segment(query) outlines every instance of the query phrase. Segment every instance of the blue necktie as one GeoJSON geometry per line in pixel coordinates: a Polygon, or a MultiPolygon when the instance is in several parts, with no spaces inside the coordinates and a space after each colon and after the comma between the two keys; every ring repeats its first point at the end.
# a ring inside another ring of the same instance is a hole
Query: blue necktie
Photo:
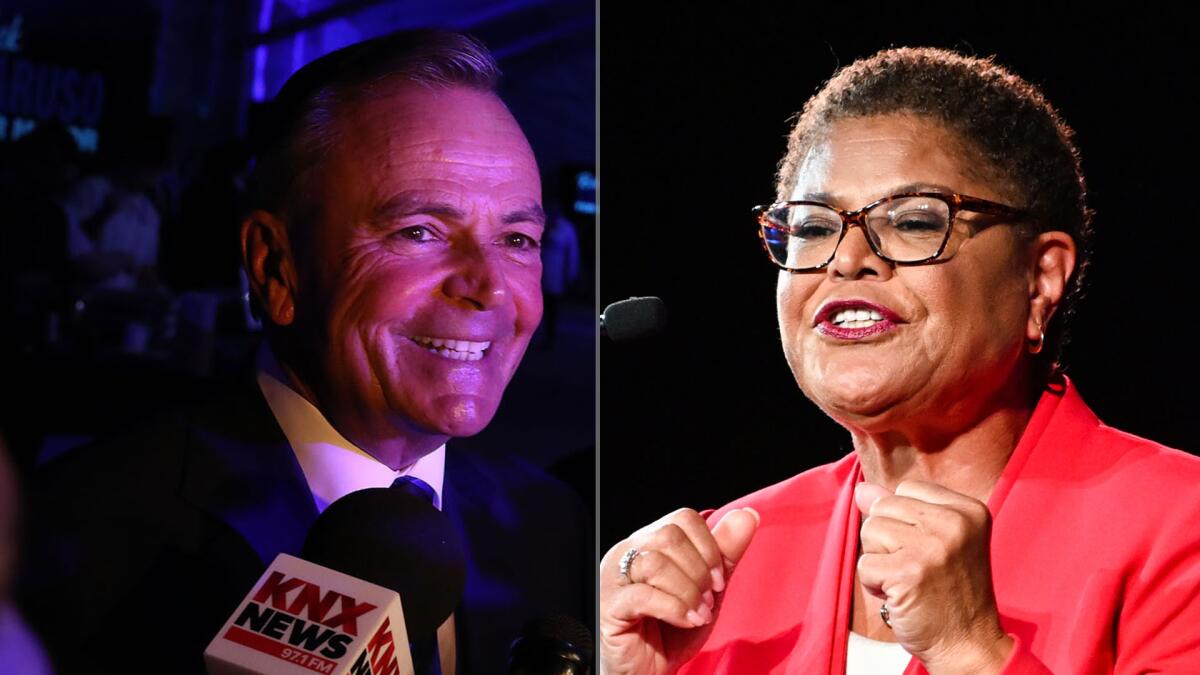
{"type": "Polygon", "coordinates": [[[419,497],[431,504],[436,508],[438,505],[437,494],[429,484],[418,478],[409,475],[397,477],[392,484],[392,489],[398,489],[410,495],[419,497]]]}
{"type": "MultiPolygon", "coordinates": [[[[441,675],[441,671],[436,632],[432,639],[422,638],[418,636],[413,636],[413,641],[409,644],[416,675],[441,675]]],[[[399,490],[409,495],[417,497],[437,507],[437,495],[433,488],[427,483],[418,478],[408,475],[397,477],[390,488],[399,490]]]]}

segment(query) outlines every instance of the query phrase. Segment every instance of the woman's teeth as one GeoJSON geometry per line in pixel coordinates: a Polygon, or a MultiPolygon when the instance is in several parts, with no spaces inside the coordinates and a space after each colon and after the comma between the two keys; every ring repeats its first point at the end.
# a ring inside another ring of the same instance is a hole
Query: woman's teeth
{"type": "Polygon", "coordinates": [[[843,309],[834,314],[830,320],[833,325],[845,328],[866,328],[872,326],[876,323],[883,320],[884,317],[878,311],[863,309],[843,309]]]}
{"type": "Polygon", "coordinates": [[[410,339],[425,347],[430,351],[446,358],[465,361],[476,361],[482,358],[486,349],[490,347],[491,341],[478,342],[450,339],[415,336],[410,339]]]}

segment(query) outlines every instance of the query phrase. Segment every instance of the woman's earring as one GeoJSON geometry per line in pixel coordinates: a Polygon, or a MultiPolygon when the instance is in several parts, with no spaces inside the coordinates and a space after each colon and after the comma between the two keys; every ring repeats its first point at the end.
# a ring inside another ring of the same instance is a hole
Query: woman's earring
{"type": "Polygon", "coordinates": [[[1044,346],[1045,332],[1042,322],[1039,320],[1035,320],[1035,324],[1039,331],[1039,336],[1037,340],[1030,343],[1028,346],[1029,353],[1033,354],[1037,354],[1041,352],[1044,346]]]}

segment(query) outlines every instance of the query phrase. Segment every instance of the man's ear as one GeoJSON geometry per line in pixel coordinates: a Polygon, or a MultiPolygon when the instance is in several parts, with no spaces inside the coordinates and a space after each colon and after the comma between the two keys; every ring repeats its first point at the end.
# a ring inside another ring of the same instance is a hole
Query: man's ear
{"type": "Polygon", "coordinates": [[[1030,314],[1027,324],[1027,337],[1032,343],[1042,339],[1050,320],[1065,296],[1076,265],[1077,248],[1074,240],[1067,232],[1057,231],[1041,232],[1029,245],[1029,282],[1030,314]]]}
{"type": "Polygon", "coordinates": [[[255,210],[246,217],[241,226],[242,259],[251,289],[267,317],[278,326],[290,325],[295,320],[296,270],[285,223],[273,214],[263,210],[255,210]]]}

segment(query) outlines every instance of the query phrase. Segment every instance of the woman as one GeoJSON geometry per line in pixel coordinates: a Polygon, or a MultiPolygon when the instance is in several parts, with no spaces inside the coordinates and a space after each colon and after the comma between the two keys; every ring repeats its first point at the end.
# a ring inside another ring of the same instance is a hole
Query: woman
{"type": "Polygon", "coordinates": [[[602,665],[607,673],[920,672],[1182,672],[1200,664],[1200,463],[1196,458],[1102,426],[1058,368],[1070,305],[1082,279],[1090,225],[1084,182],[1070,130],[1036,88],[991,62],[934,49],[894,49],[843,68],[806,106],[793,129],[777,183],[778,203],[757,209],[764,245],[780,271],[776,302],[785,356],[803,393],[851,433],[854,453],[748,496],[706,516],[682,509],[640,530],[610,549],[600,565],[602,665]]]}

